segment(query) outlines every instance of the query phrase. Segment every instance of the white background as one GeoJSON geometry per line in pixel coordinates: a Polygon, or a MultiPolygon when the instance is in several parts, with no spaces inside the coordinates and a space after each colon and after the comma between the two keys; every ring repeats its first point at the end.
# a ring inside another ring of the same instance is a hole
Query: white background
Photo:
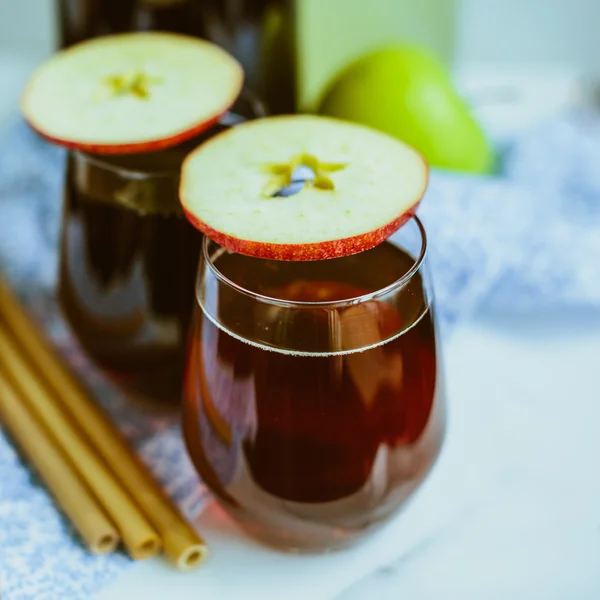
{"type": "MultiPolygon", "coordinates": [[[[516,65],[535,63],[542,65],[557,64],[597,70],[600,56],[600,38],[598,31],[600,20],[600,2],[596,0],[456,0],[457,57],[462,61],[470,61],[516,65]]],[[[55,33],[54,0],[0,0],[0,51],[22,48],[42,54],[48,52],[53,46],[55,33]]],[[[403,2],[411,2],[419,0],[398,0],[400,19],[402,14],[401,6],[403,2]]],[[[441,3],[453,0],[437,0],[441,3]]]]}

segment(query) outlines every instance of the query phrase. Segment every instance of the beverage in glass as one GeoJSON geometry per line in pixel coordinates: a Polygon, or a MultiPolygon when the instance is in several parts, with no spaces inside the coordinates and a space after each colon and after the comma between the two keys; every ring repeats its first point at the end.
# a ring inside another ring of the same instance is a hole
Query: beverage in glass
{"type": "Polygon", "coordinates": [[[255,258],[234,253],[205,238],[196,289],[196,309],[186,371],[183,427],[189,453],[203,481],[210,487],[222,508],[251,535],[277,548],[299,551],[324,551],[346,546],[388,520],[401,507],[425,478],[440,451],[444,430],[444,390],[426,253],[426,234],[419,220],[414,216],[393,238],[365,252],[330,260],[288,262],[255,258]]]}

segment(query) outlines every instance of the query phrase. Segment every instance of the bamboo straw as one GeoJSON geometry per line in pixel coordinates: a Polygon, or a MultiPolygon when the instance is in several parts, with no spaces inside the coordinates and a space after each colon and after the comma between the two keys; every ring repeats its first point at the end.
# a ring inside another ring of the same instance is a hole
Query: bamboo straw
{"type": "Polygon", "coordinates": [[[43,423],[55,444],[63,450],[73,466],[92,491],[118,529],[124,544],[131,556],[136,559],[148,558],[157,554],[160,549],[160,539],[139,509],[123,489],[114,476],[61,410],[52,394],[47,391],[34,368],[28,364],[22,349],[15,343],[0,320],[0,363],[8,379],[17,390],[26,407],[43,423]]]}
{"type": "Polygon", "coordinates": [[[35,468],[65,514],[79,534],[89,551],[95,554],[106,554],[114,551],[119,543],[119,535],[114,526],[106,516],[98,502],[80,479],[76,472],[53,442],[48,434],[34,416],[30,414],[15,387],[0,373],[0,418],[4,426],[35,468]]]}
{"type": "Polygon", "coordinates": [[[44,337],[36,328],[16,299],[0,280],[0,314],[9,324],[14,335],[35,367],[54,391],[62,406],[84,432],[95,449],[104,459],[129,493],[139,505],[162,538],[165,554],[180,570],[189,570],[201,564],[208,554],[207,546],[193,527],[189,524],[143,464],[129,447],[115,426],[63,363],[44,337]]]}

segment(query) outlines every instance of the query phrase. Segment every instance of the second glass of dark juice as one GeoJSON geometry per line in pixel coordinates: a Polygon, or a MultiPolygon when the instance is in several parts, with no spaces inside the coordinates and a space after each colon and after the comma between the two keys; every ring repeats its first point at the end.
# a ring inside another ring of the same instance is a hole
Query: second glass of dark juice
{"type": "Polygon", "coordinates": [[[177,408],[180,402],[182,376],[188,327],[194,302],[194,285],[202,235],[184,218],[178,198],[180,167],[188,152],[203,141],[234,122],[237,117],[252,118],[263,115],[261,103],[246,92],[233,110],[221,122],[200,137],[170,149],[147,153],[103,156],[74,151],[69,153],[67,163],[58,288],[59,304],[68,323],[88,356],[122,386],[133,399],[150,408],[177,408]]]}

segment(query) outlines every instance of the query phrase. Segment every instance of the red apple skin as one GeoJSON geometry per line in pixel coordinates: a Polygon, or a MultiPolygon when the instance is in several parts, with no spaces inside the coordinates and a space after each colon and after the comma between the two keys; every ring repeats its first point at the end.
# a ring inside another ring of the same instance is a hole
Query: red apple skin
{"type": "MultiPolygon", "coordinates": [[[[244,75],[241,65],[237,79],[232,82],[230,101],[218,109],[218,113],[198,123],[171,136],[152,140],[145,140],[140,142],[108,144],[102,143],[88,143],[60,138],[49,135],[36,125],[26,109],[29,90],[32,82],[27,85],[20,99],[20,110],[30,127],[41,137],[49,142],[70,150],[77,150],[94,154],[114,155],[122,154],[152,152],[172,147],[184,142],[202,133],[219,122],[222,116],[234,105],[244,86],[244,75]]],[[[188,37],[170,33],[169,36],[180,37],[188,37]]]]}
{"type": "Polygon", "coordinates": [[[285,261],[311,261],[331,259],[359,253],[373,248],[387,240],[390,236],[403,226],[415,213],[421,201],[422,195],[411,208],[389,223],[375,230],[343,239],[301,244],[277,244],[239,239],[216,230],[200,220],[183,206],[184,213],[192,225],[215,242],[233,252],[258,258],[285,261]]]}
{"type": "MultiPolygon", "coordinates": [[[[393,220],[379,228],[358,235],[340,239],[299,244],[279,244],[241,239],[216,230],[196,216],[192,211],[188,210],[180,193],[180,200],[185,216],[192,225],[212,240],[228,250],[241,254],[253,257],[272,260],[289,261],[313,261],[330,259],[353,255],[374,248],[385,241],[415,215],[429,184],[430,170],[429,165],[423,154],[413,148],[420,158],[424,171],[423,188],[415,199],[414,204],[393,220]]],[[[212,138],[212,142],[219,136],[228,135],[226,131],[212,138]]],[[[180,186],[180,191],[185,188],[183,177],[180,186]]]]}
{"type": "Polygon", "coordinates": [[[101,155],[112,155],[150,152],[157,151],[175,146],[188,140],[202,133],[217,123],[227,111],[227,109],[221,113],[191,128],[169,137],[126,144],[89,144],[52,137],[39,130],[31,121],[28,121],[33,130],[44,139],[51,143],[70,150],[74,150],[101,155]]]}

